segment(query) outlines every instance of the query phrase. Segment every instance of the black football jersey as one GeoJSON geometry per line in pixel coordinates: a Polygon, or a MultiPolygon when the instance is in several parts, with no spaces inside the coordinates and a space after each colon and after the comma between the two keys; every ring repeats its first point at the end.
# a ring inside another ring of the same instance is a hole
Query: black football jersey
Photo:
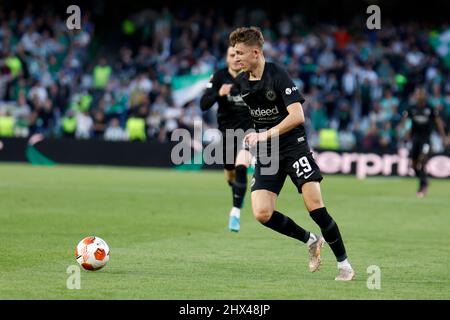
{"type": "Polygon", "coordinates": [[[409,108],[404,114],[409,117],[412,121],[411,134],[413,139],[422,139],[427,140],[429,139],[435,124],[435,120],[439,115],[437,110],[433,108],[426,104],[427,105],[422,106],[414,105],[409,108]]]}
{"type": "Polygon", "coordinates": [[[219,70],[212,76],[200,101],[201,110],[205,111],[212,107],[216,101],[218,104],[218,111],[217,113],[219,129],[223,131],[226,129],[242,129],[245,131],[254,127],[249,111],[248,107],[241,97],[235,78],[229,73],[227,67],[219,70]],[[233,84],[230,91],[230,94],[226,96],[219,96],[219,90],[223,84],[233,84]]]}
{"type": "MultiPolygon", "coordinates": [[[[284,120],[288,115],[287,107],[293,103],[298,102],[303,103],[305,100],[285,69],[274,63],[266,62],[261,80],[255,81],[250,81],[248,73],[240,73],[236,79],[239,85],[240,92],[243,99],[250,109],[250,114],[257,130],[264,129],[270,129],[284,120]]],[[[300,125],[279,137],[281,142],[294,141],[300,142],[306,140],[304,125],[300,125]]]]}

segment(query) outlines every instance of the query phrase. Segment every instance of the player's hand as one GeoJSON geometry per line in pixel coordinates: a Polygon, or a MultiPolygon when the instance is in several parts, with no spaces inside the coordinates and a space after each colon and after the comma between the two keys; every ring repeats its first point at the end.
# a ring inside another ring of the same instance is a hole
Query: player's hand
{"type": "Polygon", "coordinates": [[[263,132],[257,133],[256,132],[252,132],[248,134],[244,137],[244,143],[245,143],[251,147],[255,146],[258,142],[266,141],[268,138],[267,130],[263,132]]]}
{"type": "Polygon", "coordinates": [[[223,84],[220,89],[219,92],[219,96],[227,96],[230,92],[231,88],[233,85],[234,84],[223,84]]]}
{"type": "Polygon", "coordinates": [[[448,136],[444,138],[443,141],[443,145],[445,150],[449,147],[450,143],[450,136],[448,136]]]}

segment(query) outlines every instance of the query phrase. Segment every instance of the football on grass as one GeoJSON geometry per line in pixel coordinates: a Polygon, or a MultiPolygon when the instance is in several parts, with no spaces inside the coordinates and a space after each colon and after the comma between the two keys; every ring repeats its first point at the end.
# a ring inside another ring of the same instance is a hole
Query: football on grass
{"type": "Polygon", "coordinates": [[[75,251],[76,260],[84,269],[92,271],[98,270],[102,268],[106,265],[109,260],[109,247],[106,242],[102,239],[98,237],[94,236],[90,236],[81,240],[78,244],[75,251]]]}

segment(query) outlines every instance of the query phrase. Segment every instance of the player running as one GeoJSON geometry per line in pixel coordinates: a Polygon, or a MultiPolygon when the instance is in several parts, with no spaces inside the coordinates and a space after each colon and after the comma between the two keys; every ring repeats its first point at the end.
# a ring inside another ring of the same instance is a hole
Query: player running
{"type": "Polygon", "coordinates": [[[410,117],[412,124],[409,134],[412,144],[410,155],[412,162],[412,166],[419,181],[419,187],[417,193],[418,198],[423,198],[426,194],[428,186],[428,182],[426,170],[426,165],[430,149],[430,137],[435,124],[443,142],[445,148],[448,144],[447,136],[445,135],[444,124],[437,109],[433,109],[426,101],[426,92],[424,88],[417,88],[415,92],[415,104],[403,113],[403,123],[410,117]]]}
{"type": "Polygon", "coordinates": [[[305,101],[285,69],[274,63],[266,62],[263,53],[263,46],[264,40],[260,30],[254,27],[248,28],[244,27],[237,29],[230,34],[230,43],[235,49],[238,61],[243,71],[238,75],[237,79],[241,96],[249,107],[252,118],[258,133],[254,132],[247,135],[244,140],[251,146],[258,146],[260,142],[269,141],[274,138],[279,139],[279,167],[277,173],[269,175],[262,173],[262,169],[266,167],[258,153],[252,185],[252,192],[251,196],[253,212],[256,219],[265,226],[285,235],[299,240],[307,244],[310,257],[309,266],[310,272],[318,271],[321,262],[320,257],[321,248],[326,240],[337,259],[338,275],[335,280],[349,281],[355,277],[355,273],[347,258],[343,240],[337,225],[326,209],[321,196],[320,183],[322,176],[309,148],[305,134],[303,109],[301,104],[305,101]],[[304,203],[312,218],[320,227],[323,237],[308,231],[296,224],[293,220],[276,210],[275,205],[278,196],[288,175],[297,188],[298,192],[303,194],[304,203]]]}
{"type": "Polygon", "coordinates": [[[229,46],[226,57],[227,67],[219,70],[213,75],[201,99],[200,104],[202,110],[205,111],[212,107],[217,101],[218,105],[218,127],[221,132],[223,141],[223,158],[225,178],[232,189],[233,203],[229,218],[229,227],[230,231],[238,232],[240,228],[240,211],[242,207],[247,187],[247,169],[251,163],[251,155],[249,151],[243,147],[243,133],[249,129],[253,129],[253,124],[249,112],[248,107],[242,99],[236,85],[235,79],[240,71],[240,67],[235,60],[235,52],[233,48],[229,46]],[[242,129],[241,139],[238,138],[239,134],[231,136],[226,134],[227,129],[237,130],[242,129]],[[233,152],[233,157],[227,161],[227,153],[233,152]]]}

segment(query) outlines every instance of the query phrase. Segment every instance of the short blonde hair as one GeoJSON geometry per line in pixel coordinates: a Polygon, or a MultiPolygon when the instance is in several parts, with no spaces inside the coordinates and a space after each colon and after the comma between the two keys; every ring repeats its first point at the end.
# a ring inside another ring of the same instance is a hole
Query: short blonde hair
{"type": "Polygon", "coordinates": [[[263,36],[259,28],[255,27],[241,27],[236,29],[231,33],[229,37],[230,45],[234,47],[237,43],[243,43],[248,46],[257,46],[261,49],[263,48],[264,40],[263,36]]]}

